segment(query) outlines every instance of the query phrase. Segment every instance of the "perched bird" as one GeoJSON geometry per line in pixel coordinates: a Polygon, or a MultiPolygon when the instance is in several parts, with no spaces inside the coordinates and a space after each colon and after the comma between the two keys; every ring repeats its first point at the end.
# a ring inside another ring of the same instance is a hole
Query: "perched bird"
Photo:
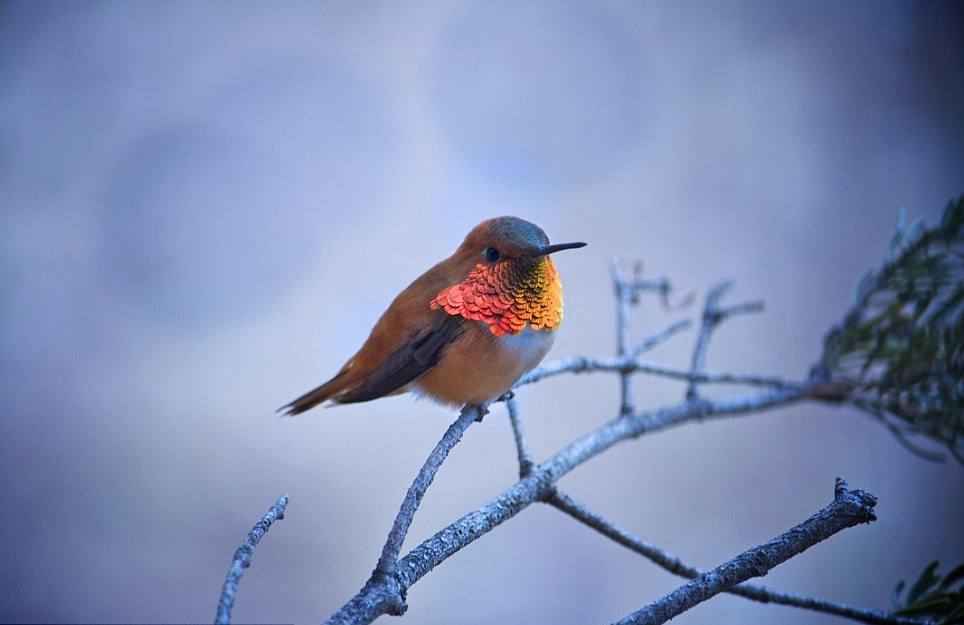
{"type": "Polygon", "coordinates": [[[585,246],[582,242],[551,245],[540,227],[516,217],[498,217],[477,225],[453,254],[424,273],[397,296],[376,324],[362,347],[332,379],[281,408],[289,415],[299,414],[327,400],[340,404],[366,401],[411,390],[445,404],[457,406],[485,403],[499,397],[543,359],[551,346],[563,315],[562,287],[550,253],[585,246]]]}

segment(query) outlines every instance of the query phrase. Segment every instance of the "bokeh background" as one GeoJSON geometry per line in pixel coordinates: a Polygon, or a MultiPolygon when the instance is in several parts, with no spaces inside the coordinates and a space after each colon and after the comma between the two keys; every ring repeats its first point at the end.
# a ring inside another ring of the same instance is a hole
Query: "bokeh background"
{"type": "MultiPolygon", "coordinates": [[[[633,314],[634,339],[698,313],[706,289],[724,277],[738,281],[727,302],[764,298],[766,313],[733,319],[716,333],[707,368],[802,378],[818,355],[823,334],[848,306],[851,287],[865,268],[878,265],[901,208],[932,223],[964,186],[964,6],[954,2],[579,2],[454,0],[441,2],[4,2],[0,7],[0,452],[4,518],[0,620],[23,622],[210,622],[229,560],[249,528],[283,492],[291,496],[287,518],[268,532],[241,584],[235,622],[319,623],[358,590],[370,573],[402,496],[427,453],[454,417],[452,411],[406,396],[279,419],[274,409],[326,379],[352,354],[396,292],[451,250],[484,218],[513,213],[540,224],[554,241],[585,240],[591,245],[556,257],[566,288],[566,319],[551,357],[612,354],[615,342],[609,260],[641,259],[648,277],[666,276],[696,303],[669,311],[650,297],[633,314]]],[[[682,427],[621,445],[563,478],[567,491],[622,526],[704,568],[770,538],[830,502],[836,475],[879,496],[879,522],[847,531],[773,571],[764,581],[777,588],[886,609],[893,585],[940,557],[943,571],[964,559],[964,468],[912,457],[875,421],[854,411],[807,404],[768,413],[682,427]]],[[[534,506],[440,566],[410,590],[407,623],[604,623],[618,620],[681,582],[550,508],[534,506]]],[[[498,407],[453,452],[415,520],[409,547],[514,483],[517,467],[505,409],[498,407]]],[[[617,379],[599,375],[552,379],[520,391],[519,401],[537,461],[616,414],[617,379]]],[[[838,623],[833,618],[721,596],[677,619],[681,623],[838,623]]],[[[683,385],[641,376],[635,388],[640,408],[677,402],[683,385]]],[[[647,356],[661,363],[685,367],[696,333],[690,330],[647,356]]]]}

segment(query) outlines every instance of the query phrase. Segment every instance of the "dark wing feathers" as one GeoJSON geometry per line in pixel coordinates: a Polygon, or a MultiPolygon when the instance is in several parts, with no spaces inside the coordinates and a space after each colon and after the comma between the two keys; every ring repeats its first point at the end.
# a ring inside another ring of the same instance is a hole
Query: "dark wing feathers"
{"type": "Polygon", "coordinates": [[[464,321],[461,317],[447,316],[440,326],[403,345],[387,357],[388,358],[358,385],[333,399],[338,403],[352,403],[372,400],[389,394],[401,388],[428,371],[439,362],[444,348],[464,333],[464,321]]]}
{"type": "Polygon", "coordinates": [[[444,348],[464,333],[464,318],[446,315],[441,324],[400,347],[392,353],[369,375],[345,390],[341,390],[347,382],[342,378],[350,373],[347,366],[332,379],[281,408],[288,415],[299,414],[329,399],[336,403],[352,403],[373,400],[398,390],[428,371],[440,361],[444,348]]]}

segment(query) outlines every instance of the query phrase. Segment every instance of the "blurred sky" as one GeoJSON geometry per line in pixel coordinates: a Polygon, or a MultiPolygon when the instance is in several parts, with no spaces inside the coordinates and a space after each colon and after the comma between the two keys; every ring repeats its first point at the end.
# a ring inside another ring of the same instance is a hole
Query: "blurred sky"
{"type": "MultiPolygon", "coordinates": [[[[853,282],[881,259],[900,207],[933,223],[949,199],[964,192],[964,4],[952,2],[501,1],[371,2],[5,2],[0,5],[0,494],[7,520],[0,564],[0,620],[26,622],[210,622],[231,556],[251,526],[284,491],[292,497],[286,519],[268,532],[241,584],[235,622],[320,623],[366,581],[409,482],[454,414],[408,396],[277,419],[273,410],[331,376],[356,349],[397,291],[452,251],[473,225],[495,215],[516,214],[541,225],[554,241],[585,240],[590,247],[557,256],[566,294],[566,319],[550,357],[611,355],[615,341],[609,259],[642,259],[648,277],[666,276],[699,299],[688,309],[665,311],[653,297],[633,312],[634,339],[698,313],[704,291],[723,277],[737,280],[728,302],[765,299],[765,313],[733,319],[717,332],[708,355],[709,370],[803,376],[818,355],[823,334],[847,307],[853,282]]],[[[773,571],[764,581],[778,588],[886,609],[893,585],[940,557],[944,571],[964,559],[964,469],[909,455],[877,422],[854,411],[807,404],[763,414],[682,427],[621,445],[562,479],[567,491],[622,526],[704,568],[770,538],[830,502],[836,475],[879,496],[879,522],[849,530],[773,571]]],[[[618,620],[681,582],[549,508],[536,505],[434,570],[411,590],[405,623],[604,623],[618,620]]],[[[504,409],[498,407],[456,447],[416,517],[408,547],[501,492],[516,479],[516,460],[504,409]]],[[[519,391],[519,402],[537,461],[616,414],[617,381],[601,375],[558,378],[519,391]]],[[[839,623],[837,619],[721,596],[677,619],[678,623],[839,623]]],[[[679,402],[682,385],[640,377],[635,387],[640,408],[679,402]]],[[[696,332],[690,331],[647,356],[661,363],[685,367],[696,332]]]]}

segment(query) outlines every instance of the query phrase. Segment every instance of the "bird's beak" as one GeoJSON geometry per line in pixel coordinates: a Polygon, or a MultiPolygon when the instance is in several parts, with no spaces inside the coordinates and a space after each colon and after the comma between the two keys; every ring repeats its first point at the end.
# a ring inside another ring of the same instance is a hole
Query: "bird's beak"
{"type": "Polygon", "coordinates": [[[584,242],[573,242],[569,243],[565,243],[553,244],[542,247],[534,256],[545,256],[561,250],[580,248],[588,245],[584,242]]]}

